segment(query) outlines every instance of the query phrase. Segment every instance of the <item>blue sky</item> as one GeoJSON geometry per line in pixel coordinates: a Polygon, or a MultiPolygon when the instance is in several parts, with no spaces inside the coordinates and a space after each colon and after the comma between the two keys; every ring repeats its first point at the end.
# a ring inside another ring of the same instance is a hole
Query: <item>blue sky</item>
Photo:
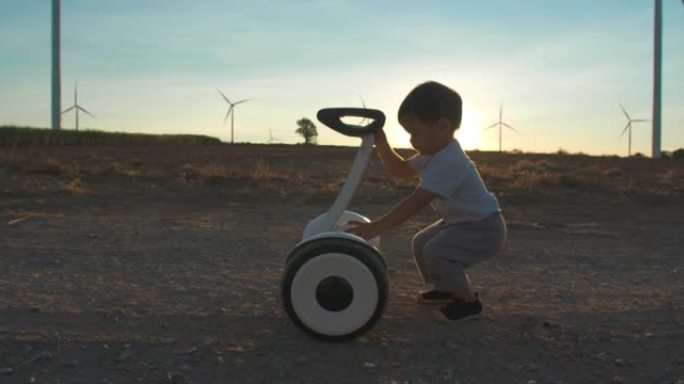
{"type": "MultiPolygon", "coordinates": [[[[407,1],[295,0],[284,2],[257,0],[242,2],[227,0],[120,0],[114,1],[62,0],[63,109],[73,104],[73,83],[79,82],[79,103],[98,117],[81,116],[81,127],[108,131],[204,134],[230,140],[230,126],[223,123],[227,105],[216,91],[219,87],[230,99],[254,98],[236,109],[235,141],[266,142],[270,133],[282,142],[302,141],[294,133],[299,117],[315,118],[317,109],[333,106],[360,106],[362,96],[367,106],[382,109],[388,116],[386,129],[394,146],[408,146],[407,138],[396,119],[396,109],[407,92],[418,83],[432,78],[456,89],[465,100],[464,123],[458,137],[468,149],[498,150],[497,129],[482,130],[498,120],[499,104],[503,103],[503,120],[521,132],[504,131],[503,149],[555,153],[560,147],[570,152],[625,155],[628,139],[619,135],[627,122],[619,106],[621,102],[634,118],[651,118],[653,0],[577,0],[407,1]]],[[[50,122],[50,0],[3,0],[0,23],[0,123],[48,127],[50,122]]],[[[684,147],[684,6],[680,0],[664,0],[663,150],[684,147]]],[[[650,154],[650,123],[634,125],[632,151],[650,154]]],[[[345,138],[319,124],[319,143],[357,145],[357,140],[345,138]]],[[[63,128],[74,129],[74,115],[64,115],[63,128]]]]}

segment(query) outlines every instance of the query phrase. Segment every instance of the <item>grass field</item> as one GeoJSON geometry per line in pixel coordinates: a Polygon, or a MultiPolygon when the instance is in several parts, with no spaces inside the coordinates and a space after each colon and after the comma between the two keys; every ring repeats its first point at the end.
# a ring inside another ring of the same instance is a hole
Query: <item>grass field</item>
{"type": "MultiPolygon", "coordinates": [[[[355,148],[317,146],[240,144],[236,145],[221,144],[218,139],[196,135],[153,135],[120,133],[60,131],[15,127],[0,127],[1,169],[9,174],[58,179],[68,184],[85,183],[106,177],[115,177],[130,181],[225,186],[240,186],[246,191],[253,189],[285,197],[294,192],[301,193],[300,185],[305,179],[309,195],[334,193],[346,175],[345,163],[355,148]],[[167,158],[158,152],[174,153],[167,158]],[[165,149],[166,145],[181,148],[165,149]]],[[[658,161],[642,157],[592,156],[561,153],[553,154],[504,153],[473,151],[469,152],[490,189],[504,195],[537,196],[573,193],[601,193],[613,195],[652,198],[680,198],[684,189],[684,164],[679,151],[658,161]]],[[[397,189],[410,188],[413,182],[396,182],[387,178],[378,161],[370,164],[364,184],[365,190],[359,195],[367,198],[380,197],[397,189]]],[[[412,150],[400,150],[403,155],[410,157],[412,150]]]]}

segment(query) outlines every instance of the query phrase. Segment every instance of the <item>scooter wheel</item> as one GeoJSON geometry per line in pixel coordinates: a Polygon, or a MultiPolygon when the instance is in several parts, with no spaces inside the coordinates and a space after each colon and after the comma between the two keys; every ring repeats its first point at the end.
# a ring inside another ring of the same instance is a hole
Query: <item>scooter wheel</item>
{"type": "Polygon", "coordinates": [[[370,330],[381,317],[386,306],[389,286],[384,260],[377,250],[359,241],[341,238],[321,238],[301,244],[290,253],[281,286],[282,300],[287,313],[297,327],[313,337],[329,341],[344,341],[352,339],[370,330]]]}

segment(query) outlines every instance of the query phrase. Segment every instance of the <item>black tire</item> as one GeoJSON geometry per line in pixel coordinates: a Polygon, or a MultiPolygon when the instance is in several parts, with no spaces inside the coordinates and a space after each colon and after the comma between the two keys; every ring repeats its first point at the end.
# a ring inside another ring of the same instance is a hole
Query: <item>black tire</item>
{"type": "Polygon", "coordinates": [[[380,319],[386,307],[389,290],[389,285],[385,262],[383,258],[375,248],[355,240],[330,237],[332,238],[322,238],[301,244],[294,249],[288,256],[284,276],[281,283],[281,297],[287,313],[296,326],[309,335],[322,340],[334,342],[341,342],[350,340],[370,330],[380,319]],[[293,305],[291,291],[293,280],[301,267],[318,256],[332,253],[336,253],[351,257],[361,262],[371,273],[375,281],[377,292],[377,304],[370,318],[360,327],[351,332],[340,335],[331,335],[322,333],[308,327],[300,318],[293,305]]]}

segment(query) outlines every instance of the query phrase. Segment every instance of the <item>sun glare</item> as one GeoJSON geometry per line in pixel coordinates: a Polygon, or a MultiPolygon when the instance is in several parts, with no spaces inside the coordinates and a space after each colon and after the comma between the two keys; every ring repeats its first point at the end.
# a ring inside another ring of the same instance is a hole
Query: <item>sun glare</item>
{"type": "MultiPolygon", "coordinates": [[[[456,137],[464,150],[480,149],[481,144],[482,126],[481,116],[478,109],[465,104],[461,127],[456,133],[456,137]]],[[[388,135],[392,146],[402,148],[411,148],[410,139],[410,135],[400,126],[396,126],[386,131],[388,135]]]]}
{"type": "MultiPolygon", "coordinates": [[[[391,134],[389,138],[390,144],[391,145],[396,148],[412,148],[410,141],[410,136],[401,126],[397,126],[391,128],[391,134]]],[[[390,134],[390,132],[387,133],[390,134]]]]}
{"type": "Polygon", "coordinates": [[[460,129],[456,131],[456,136],[461,145],[464,150],[469,150],[478,149],[480,146],[480,142],[482,130],[482,126],[481,115],[477,109],[468,105],[464,105],[462,123],[460,129]]]}

